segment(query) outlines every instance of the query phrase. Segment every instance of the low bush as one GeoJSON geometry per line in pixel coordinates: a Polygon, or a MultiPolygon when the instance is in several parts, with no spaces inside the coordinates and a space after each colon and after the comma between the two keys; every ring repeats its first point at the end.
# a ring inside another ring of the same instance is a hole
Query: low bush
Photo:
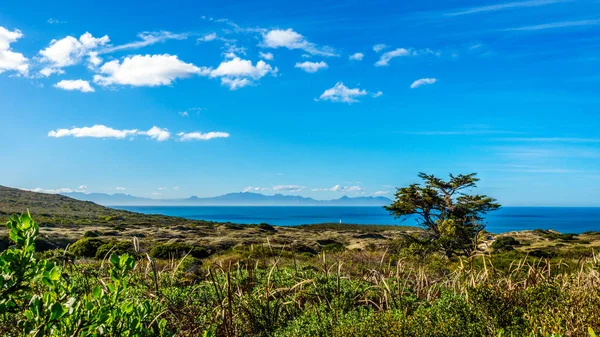
{"type": "Polygon", "coordinates": [[[152,248],[150,252],[150,256],[156,258],[166,259],[173,258],[179,258],[184,256],[188,254],[193,257],[200,259],[206,258],[211,255],[209,251],[205,248],[200,246],[197,246],[179,242],[169,243],[157,245],[152,248]]]}
{"type": "Polygon", "coordinates": [[[71,245],[68,250],[72,254],[77,257],[83,257],[92,258],[96,257],[97,252],[98,248],[107,243],[106,241],[98,238],[82,238],[71,245]]]}
{"type": "Polygon", "coordinates": [[[514,250],[514,247],[520,245],[520,242],[513,237],[511,236],[501,236],[503,237],[499,237],[492,243],[491,248],[496,252],[500,252],[514,250]]]}

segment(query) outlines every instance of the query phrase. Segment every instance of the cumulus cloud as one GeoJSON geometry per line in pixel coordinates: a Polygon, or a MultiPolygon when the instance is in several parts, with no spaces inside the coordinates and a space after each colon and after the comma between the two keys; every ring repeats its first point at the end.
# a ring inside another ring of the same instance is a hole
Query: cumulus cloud
{"type": "Polygon", "coordinates": [[[156,126],[153,126],[152,128],[147,131],[142,131],[138,132],[138,134],[143,135],[145,135],[160,142],[168,140],[170,138],[171,134],[166,128],[164,129],[160,128],[156,126]]]}
{"type": "Polygon", "coordinates": [[[152,139],[156,140],[160,142],[168,140],[171,136],[171,134],[168,130],[154,126],[148,130],[128,129],[116,129],[108,127],[104,125],[95,125],[91,127],[74,127],[70,129],[59,129],[48,131],[48,137],[60,138],[65,137],[86,138],[84,137],[95,138],[108,138],[123,139],[127,137],[142,136],[147,136],[152,139]]]}
{"type": "Polygon", "coordinates": [[[87,185],[80,185],[79,188],[81,190],[86,190],[88,188],[87,185]]]}
{"type": "Polygon", "coordinates": [[[137,35],[140,39],[140,40],[116,46],[112,46],[103,48],[100,52],[103,53],[108,53],[117,51],[121,50],[132,49],[136,49],[151,45],[158,43],[164,42],[168,40],[183,40],[188,38],[187,34],[181,34],[173,33],[166,31],[160,31],[158,32],[142,32],[137,35]]]}
{"type": "Polygon", "coordinates": [[[74,90],[83,92],[87,93],[88,92],[94,92],[95,90],[89,83],[88,81],[77,79],[79,80],[62,80],[54,85],[54,87],[59,88],[65,90],[73,91],[74,90]]]}
{"type": "Polygon", "coordinates": [[[67,137],[71,137],[80,138],[84,137],[101,138],[115,138],[120,139],[124,138],[128,136],[134,135],[139,131],[136,129],[129,129],[121,130],[115,129],[102,125],[95,125],[91,127],[84,127],[80,128],[76,127],[69,129],[58,129],[48,132],[48,136],[56,138],[67,137]]]}
{"type": "Polygon", "coordinates": [[[349,60],[361,61],[363,59],[364,55],[363,53],[355,53],[349,56],[349,60]]]}
{"type": "Polygon", "coordinates": [[[315,191],[324,191],[339,192],[343,193],[348,192],[360,192],[365,190],[365,188],[361,188],[363,187],[357,185],[353,186],[344,186],[337,184],[330,188],[317,188],[312,190],[315,191]]]}
{"type": "Polygon", "coordinates": [[[383,95],[382,91],[378,91],[374,93],[371,93],[371,97],[375,98],[379,97],[383,95]]]}
{"type": "Polygon", "coordinates": [[[28,59],[23,54],[12,51],[10,44],[23,37],[23,35],[20,30],[16,29],[12,31],[0,26],[0,73],[7,71],[15,71],[22,75],[27,75],[29,68],[28,59]]]}
{"type": "Polygon", "coordinates": [[[355,88],[351,89],[347,87],[341,82],[337,82],[335,86],[331,88],[324,91],[319,98],[319,100],[328,100],[334,102],[338,102],[351,103],[358,102],[357,97],[368,95],[367,94],[366,90],[355,88]]]}
{"type": "Polygon", "coordinates": [[[402,48],[398,48],[396,49],[382,54],[380,58],[375,64],[375,66],[388,66],[391,59],[398,57],[414,56],[427,55],[431,55],[440,56],[440,52],[429,49],[425,49],[417,50],[402,48]]]}
{"type": "Polygon", "coordinates": [[[273,189],[274,191],[291,192],[299,192],[306,188],[305,186],[295,185],[276,185],[278,186],[274,186],[273,189]]]}
{"type": "Polygon", "coordinates": [[[181,132],[177,134],[177,135],[181,141],[202,140],[209,140],[217,138],[227,138],[231,135],[230,134],[225,132],[211,132],[205,133],[197,132],[193,132],[187,133],[181,132]]]}
{"type": "Polygon", "coordinates": [[[422,78],[413,82],[410,87],[412,89],[417,88],[424,85],[429,85],[433,84],[437,82],[437,79],[435,78],[422,78]]]}
{"type": "Polygon", "coordinates": [[[170,85],[174,81],[179,78],[186,78],[195,75],[207,75],[211,70],[204,67],[198,67],[190,63],[186,63],[178,59],[177,55],[162,54],[164,55],[136,55],[127,57],[121,62],[114,60],[106,63],[98,70],[104,75],[94,75],[94,82],[103,86],[115,85],[150,86],[170,85]]]}
{"type": "Polygon", "coordinates": [[[99,38],[95,38],[88,31],[79,37],[79,39],[69,36],[59,40],[52,40],[47,48],[39,51],[41,58],[41,62],[49,64],[40,73],[45,76],[48,76],[54,73],[60,73],[59,69],[77,64],[81,61],[83,57],[88,56],[99,47],[107,44],[110,40],[107,35],[99,38]]]}
{"type": "Polygon", "coordinates": [[[73,192],[73,190],[69,188],[49,189],[45,189],[38,187],[39,188],[31,189],[21,189],[23,190],[35,192],[40,193],[52,194],[71,193],[73,192]]]}
{"type": "Polygon", "coordinates": [[[291,50],[300,49],[312,55],[329,56],[339,56],[333,48],[325,46],[319,46],[309,41],[303,36],[290,28],[285,30],[279,29],[271,30],[263,34],[263,39],[261,46],[268,48],[278,48],[283,47],[291,50]]]}
{"type": "Polygon", "coordinates": [[[373,46],[373,50],[378,53],[379,52],[388,47],[384,44],[377,44],[373,46]]]}
{"type": "Polygon", "coordinates": [[[318,62],[314,62],[306,61],[304,62],[295,64],[295,68],[299,68],[309,73],[314,73],[320,70],[321,69],[327,69],[328,67],[327,63],[326,63],[322,61],[318,62]]]}
{"type": "Polygon", "coordinates": [[[223,85],[229,86],[230,90],[234,90],[246,86],[254,84],[254,82],[269,74],[275,75],[279,69],[273,67],[262,60],[260,60],[253,66],[252,61],[242,59],[236,56],[228,60],[223,61],[218,67],[210,72],[210,78],[220,78],[223,85]]]}
{"type": "Polygon", "coordinates": [[[268,60],[272,60],[274,59],[274,55],[272,53],[266,52],[268,53],[260,52],[259,51],[259,56],[261,59],[268,60]]]}

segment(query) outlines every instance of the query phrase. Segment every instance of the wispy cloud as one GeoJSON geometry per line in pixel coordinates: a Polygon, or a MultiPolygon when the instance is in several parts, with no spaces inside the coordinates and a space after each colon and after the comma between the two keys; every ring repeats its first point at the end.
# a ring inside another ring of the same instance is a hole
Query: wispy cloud
{"type": "Polygon", "coordinates": [[[202,140],[209,140],[219,138],[226,138],[230,137],[230,134],[225,132],[209,132],[205,133],[199,132],[193,132],[187,133],[181,132],[177,134],[177,135],[181,141],[202,140]]]}
{"type": "Polygon", "coordinates": [[[413,56],[430,55],[440,56],[442,54],[438,51],[435,51],[429,48],[417,50],[413,49],[402,48],[398,48],[388,52],[383,53],[380,58],[375,64],[376,67],[388,66],[390,62],[393,58],[413,56]]]}
{"type": "Polygon", "coordinates": [[[173,33],[166,31],[160,31],[158,32],[144,32],[137,34],[140,40],[116,46],[112,46],[106,47],[100,50],[99,49],[99,53],[109,53],[122,50],[132,49],[136,49],[144,47],[150,45],[167,41],[168,40],[183,40],[188,38],[188,34],[183,34],[173,33]]]}
{"type": "Polygon", "coordinates": [[[512,142],[530,142],[547,143],[551,142],[552,143],[600,143],[600,138],[588,138],[566,137],[534,137],[530,138],[520,137],[515,137],[511,138],[497,138],[493,140],[512,142]]]}
{"type": "Polygon", "coordinates": [[[293,192],[299,192],[305,189],[306,187],[307,186],[295,185],[277,185],[272,188],[274,191],[293,192]]]}
{"type": "Polygon", "coordinates": [[[433,84],[437,82],[437,79],[435,78],[422,78],[413,82],[410,86],[411,89],[414,89],[425,85],[429,85],[433,84]]]}
{"type": "Polygon", "coordinates": [[[565,2],[569,1],[571,0],[532,0],[530,1],[513,2],[494,4],[496,5],[491,5],[475,7],[468,8],[453,12],[447,13],[446,12],[445,16],[457,16],[473,14],[489,12],[493,12],[518,8],[523,8],[536,7],[565,2]]]}
{"type": "Polygon", "coordinates": [[[360,192],[366,190],[366,189],[362,187],[357,185],[351,186],[345,186],[337,184],[330,188],[316,188],[311,191],[317,192],[322,191],[338,192],[342,193],[351,192],[360,192]]]}
{"type": "Polygon", "coordinates": [[[594,19],[592,20],[566,21],[548,23],[544,24],[533,25],[520,27],[512,28],[505,29],[505,31],[537,31],[542,30],[562,28],[581,27],[589,26],[600,25],[600,19],[594,19]]]}

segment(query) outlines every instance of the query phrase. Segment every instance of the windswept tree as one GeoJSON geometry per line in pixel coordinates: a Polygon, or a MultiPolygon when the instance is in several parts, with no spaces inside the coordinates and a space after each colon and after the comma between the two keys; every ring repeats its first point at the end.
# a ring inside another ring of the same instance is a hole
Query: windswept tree
{"type": "Polygon", "coordinates": [[[501,207],[494,199],[485,195],[468,194],[469,190],[476,187],[477,178],[475,173],[455,176],[451,174],[448,182],[433,175],[419,173],[419,177],[424,181],[424,185],[418,184],[412,184],[408,187],[398,188],[395,194],[395,200],[391,205],[383,207],[397,217],[403,220],[411,216],[415,216],[419,225],[425,228],[426,235],[425,240],[414,238],[418,242],[431,245],[443,252],[448,258],[457,255],[470,255],[476,248],[478,234],[485,228],[484,215],[501,207]]]}

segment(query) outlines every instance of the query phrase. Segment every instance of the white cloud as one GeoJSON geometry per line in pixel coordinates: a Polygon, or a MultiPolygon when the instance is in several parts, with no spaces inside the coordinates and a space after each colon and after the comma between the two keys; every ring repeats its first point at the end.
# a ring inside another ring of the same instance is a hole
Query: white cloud
{"type": "Polygon", "coordinates": [[[349,60],[362,61],[364,54],[362,53],[355,53],[349,56],[349,60]]]}
{"type": "Polygon", "coordinates": [[[327,69],[328,67],[327,63],[323,62],[324,61],[316,62],[305,61],[305,62],[295,64],[295,68],[299,68],[309,73],[314,73],[321,69],[327,69]]]}
{"type": "Polygon", "coordinates": [[[388,66],[391,59],[397,57],[406,56],[410,55],[410,53],[407,49],[403,48],[398,48],[394,50],[384,53],[380,58],[375,64],[377,66],[388,66]]]}
{"type": "Polygon", "coordinates": [[[353,186],[344,186],[337,184],[330,188],[320,188],[314,189],[312,190],[316,192],[319,191],[324,191],[339,192],[343,193],[348,192],[360,192],[365,190],[365,188],[363,188],[357,185],[353,186]]]}
{"type": "Polygon", "coordinates": [[[123,187],[122,187],[116,187],[116,190],[122,191],[127,189],[123,187]]]}
{"type": "Polygon", "coordinates": [[[51,18],[50,17],[47,21],[48,24],[62,24],[67,23],[66,21],[62,21],[57,19],[51,18]]]}
{"type": "Polygon", "coordinates": [[[504,3],[470,8],[463,10],[446,14],[446,16],[458,16],[472,14],[487,12],[493,12],[508,9],[527,7],[536,7],[551,4],[565,2],[570,0],[531,0],[529,1],[525,1],[504,3]]]}
{"type": "Polygon", "coordinates": [[[213,32],[214,33],[207,34],[202,37],[198,38],[197,41],[198,42],[209,42],[214,40],[217,39],[217,34],[213,32]]]}
{"type": "Polygon", "coordinates": [[[43,69],[40,73],[45,76],[48,76],[53,73],[60,73],[57,71],[49,71],[48,68],[53,69],[58,69],[74,65],[79,63],[83,57],[88,56],[100,46],[107,44],[110,40],[108,36],[106,35],[100,38],[95,38],[88,31],[85,34],[81,35],[79,39],[69,36],[59,40],[52,40],[47,48],[39,51],[39,54],[42,56],[41,61],[49,64],[49,66],[43,69]]]}
{"type": "Polygon", "coordinates": [[[0,25],[0,73],[7,71],[16,71],[22,75],[27,75],[29,69],[28,60],[23,54],[19,53],[13,52],[10,45],[14,42],[23,37],[23,35],[20,30],[16,29],[14,31],[10,31],[0,25]]]}
{"type": "Polygon", "coordinates": [[[88,81],[77,79],[79,80],[62,80],[54,85],[54,87],[59,88],[65,90],[73,91],[74,90],[80,91],[85,93],[90,92],[94,92],[95,90],[89,83],[88,81]]]}
{"type": "Polygon", "coordinates": [[[49,189],[38,188],[40,187],[33,189],[23,189],[23,190],[35,192],[40,193],[52,194],[71,193],[73,192],[73,190],[69,188],[49,189]]]}
{"type": "Polygon", "coordinates": [[[164,54],[162,55],[136,55],[127,57],[121,62],[114,60],[106,63],[100,67],[99,71],[107,76],[97,75],[94,76],[94,82],[100,85],[107,86],[115,84],[137,86],[152,86],[169,85],[178,78],[186,78],[195,75],[207,75],[211,70],[204,67],[198,67],[190,63],[186,63],[180,60],[174,55],[164,54]]]}
{"type": "Polygon", "coordinates": [[[95,125],[91,127],[84,127],[80,128],[76,127],[69,129],[58,129],[49,131],[47,136],[57,138],[66,137],[85,138],[83,137],[96,138],[108,138],[123,139],[127,137],[142,136],[147,136],[160,142],[168,140],[171,136],[171,134],[168,130],[154,126],[146,131],[135,129],[125,129],[123,130],[115,129],[102,125],[95,125]]]}
{"type": "Polygon", "coordinates": [[[86,190],[88,187],[85,185],[80,185],[79,188],[81,190],[86,190]]]}
{"type": "Polygon", "coordinates": [[[176,135],[179,136],[181,141],[200,140],[208,140],[218,138],[227,138],[231,135],[230,134],[225,132],[210,132],[206,133],[196,132],[187,133],[181,132],[176,135]]]}
{"type": "Polygon", "coordinates": [[[259,51],[259,56],[261,59],[268,60],[272,60],[274,59],[274,55],[272,53],[266,52],[268,53],[260,52],[259,51]]]}
{"type": "Polygon", "coordinates": [[[303,36],[290,28],[286,30],[278,29],[271,30],[266,33],[263,33],[263,41],[261,46],[269,48],[276,48],[283,47],[292,50],[299,49],[303,50],[312,55],[331,56],[340,56],[331,48],[326,46],[322,47],[310,42],[303,36]]]}
{"type": "Polygon", "coordinates": [[[371,93],[371,97],[375,98],[379,97],[383,95],[382,91],[378,91],[374,93],[371,93]]]}
{"type": "Polygon", "coordinates": [[[174,185],[173,190],[177,191],[181,189],[180,188],[179,186],[175,186],[174,185]]]}
{"type": "Polygon", "coordinates": [[[194,108],[191,108],[184,111],[178,113],[183,117],[187,117],[189,116],[191,112],[196,112],[196,115],[200,115],[198,114],[202,111],[206,111],[207,109],[205,108],[198,107],[194,108]]]}
{"type": "Polygon", "coordinates": [[[153,139],[154,139],[160,142],[168,140],[170,138],[171,134],[166,128],[162,129],[156,126],[153,126],[152,128],[147,131],[141,131],[137,133],[141,135],[146,135],[153,139]]]}
{"type": "Polygon", "coordinates": [[[93,69],[98,66],[102,63],[102,58],[98,57],[98,53],[96,52],[89,52],[88,57],[88,68],[93,69]]]}
{"type": "Polygon", "coordinates": [[[378,53],[379,52],[388,47],[384,44],[377,44],[373,46],[373,50],[378,53]]]}
{"type": "Polygon", "coordinates": [[[399,57],[413,56],[428,55],[433,55],[440,56],[440,52],[429,49],[425,49],[417,50],[402,48],[398,48],[396,49],[382,54],[380,58],[375,64],[375,66],[388,66],[392,58],[399,57]]]}
{"type": "Polygon", "coordinates": [[[262,187],[256,187],[248,186],[241,191],[245,193],[248,192],[255,192],[266,191],[270,190],[270,188],[262,187]]]}
{"type": "Polygon", "coordinates": [[[383,195],[387,195],[391,192],[387,191],[377,191],[373,194],[379,196],[383,195]]]}
{"type": "Polygon", "coordinates": [[[410,87],[412,89],[417,88],[424,85],[429,85],[433,84],[437,82],[437,79],[435,78],[421,78],[423,79],[419,79],[413,82],[410,87]]]}
{"type": "Polygon", "coordinates": [[[112,46],[104,48],[99,52],[104,53],[110,53],[116,51],[130,49],[136,49],[151,45],[158,43],[164,42],[168,40],[183,40],[188,38],[187,34],[179,34],[173,33],[166,31],[161,31],[157,32],[143,32],[138,34],[138,37],[142,40],[128,43],[121,45],[116,46],[112,46]]]}
{"type": "Polygon", "coordinates": [[[504,29],[507,31],[536,31],[541,30],[561,28],[578,27],[589,26],[600,25],[600,19],[596,19],[592,20],[567,21],[558,22],[554,22],[545,24],[534,25],[514,28],[504,29]]]}
{"type": "Polygon", "coordinates": [[[74,128],[70,129],[61,129],[53,130],[48,133],[48,136],[58,138],[71,136],[72,137],[80,138],[84,137],[101,138],[114,138],[121,139],[130,136],[135,135],[138,131],[137,129],[121,130],[114,129],[103,125],[95,125],[91,127],[74,128]]]}
{"type": "Polygon", "coordinates": [[[150,194],[153,196],[158,196],[162,194],[158,192],[154,192],[150,194]]]}
{"type": "Polygon", "coordinates": [[[276,185],[278,186],[274,186],[273,189],[274,191],[291,192],[299,192],[306,188],[305,186],[295,185],[276,185]]]}
{"type": "Polygon", "coordinates": [[[64,70],[56,68],[44,68],[40,70],[39,73],[46,77],[48,77],[53,74],[64,74],[65,72],[64,70]]]}
{"type": "Polygon", "coordinates": [[[329,89],[325,90],[323,94],[319,98],[319,100],[328,100],[333,102],[337,102],[352,103],[359,101],[355,98],[362,96],[367,95],[367,92],[358,88],[351,89],[347,87],[341,82],[337,82],[335,86],[329,89]]]}
{"type": "Polygon", "coordinates": [[[234,58],[224,61],[215,69],[210,72],[210,77],[215,78],[221,78],[221,84],[228,86],[232,90],[254,84],[255,81],[269,74],[275,75],[279,69],[273,67],[262,60],[259,60],[254,66],[250,60],[244,60],[238,57],[234,57],[234,58]]]}

